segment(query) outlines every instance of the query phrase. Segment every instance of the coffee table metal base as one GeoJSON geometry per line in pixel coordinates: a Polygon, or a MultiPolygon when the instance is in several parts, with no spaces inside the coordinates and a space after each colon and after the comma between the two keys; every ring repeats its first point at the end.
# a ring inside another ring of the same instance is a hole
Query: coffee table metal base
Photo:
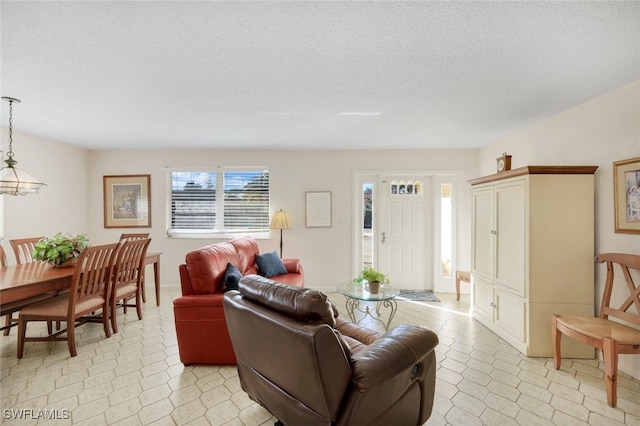
{"type": "Polygon", "coordinates": [[[359,325],[366,317],[370,317],[373,320],[379,323],[388,331],[391,322],[394,317],[397,310],[397,302],[393,299],[389,299],[377,301],[375,308],[371,309],[368,304],[369,302],[364,302],[364,308],[360,306],[360,300],[353,298],[347,297],[345,303],[347,312],[352,322],[359,325]],[[381,309],[389,309],[390,311],[389,316],[386,322],[381,319],[381,309]],[[358,319],[356,317],[356,311],[364,315],[358,319]]]}

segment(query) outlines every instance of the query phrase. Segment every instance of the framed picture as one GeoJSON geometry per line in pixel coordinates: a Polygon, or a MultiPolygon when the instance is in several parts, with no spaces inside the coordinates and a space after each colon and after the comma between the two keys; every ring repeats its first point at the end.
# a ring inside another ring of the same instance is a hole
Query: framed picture
{"type": "Polygon", "coordinates": [[[625,233],[640,234],[640,157],[619,161],[613,163],[614,183],[615,221],[615,233],[625,233]]]}
{"type": "Polygon", "coordinates": [[[309,191],[305,193],[305,209],[306,213],[305,218],[305,227],[332,227],[332,210],[331,197],[332,195],[330,191],[309,191]]]}
{"type": "Polygon", "coordinates": [[[103,176],[104,218],[104,228],[147,228],[151,227],[150,175],[113,175],[109,176],[103,176]]]}

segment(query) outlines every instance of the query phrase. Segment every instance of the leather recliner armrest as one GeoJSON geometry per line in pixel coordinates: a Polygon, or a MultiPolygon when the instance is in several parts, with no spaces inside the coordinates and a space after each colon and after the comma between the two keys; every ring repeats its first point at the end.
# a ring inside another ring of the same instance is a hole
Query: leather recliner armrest
{"type": "Polygon", "coordinates": [[[363,327],[353,323],[338,315],[335,320],[335,329],[339,331],[344,336],[346,336],[356,340],[364,345],[369,345],[381,337],[381,334],[377,332],[363,327]]]}
{"type": "Polygon", "coordinates": [[[414,325],[400,325],[389,331],[352,358],[353,381],[362,392],[371,389],[398,376],[404,375],[410,372],[406,379],[413,380],[409,375],[417,376],[423,373],[420,369],[425,367],[419,365],[435,348],[439,342],[437,335],[432,331],[426,328],[414,325]]]}

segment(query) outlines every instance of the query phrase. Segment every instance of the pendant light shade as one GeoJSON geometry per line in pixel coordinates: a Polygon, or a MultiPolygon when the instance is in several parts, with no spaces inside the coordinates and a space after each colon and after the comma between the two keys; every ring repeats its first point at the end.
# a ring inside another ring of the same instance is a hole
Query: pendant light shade
{"type": "Polygon", "coordinates": [[[19,103],[19,99],[8,97],[2,97],[2,99],[9,102],[9,150],[7,154],[7,159],[5,160],[6,166],[0,169],[0,194],[17,195],[24,195],[32,193],[37,193],[45,184],[39,181],[24,171],[16,167],[17,161],[13,158],[14,154],[12,149],[13,137],[12,133],[13,127],[12,110],[14,102],[19,103]]]}

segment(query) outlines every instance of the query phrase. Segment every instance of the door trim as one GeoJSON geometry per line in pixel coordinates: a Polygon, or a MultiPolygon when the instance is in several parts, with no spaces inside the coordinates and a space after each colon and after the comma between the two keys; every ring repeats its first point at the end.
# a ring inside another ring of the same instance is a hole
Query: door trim
{"type": "MultiPolygon", "coordinates": [[[[461,188],[464,172],[460,170],[427,170],[354,170],[352,183],[353,193],[353,245],[351,264],[354,277],[359,275],[361,270],[363,251],[362,243],[363,235],[361,223],[364,214],[361,200],[362,184],[369,183],[374,184],[372,196],[375,210],[379,197],[379,180],[382,175],[407,176],[408,177],[423,176],[432,178],[432,200],[431,204],[437,212],[437,218],[434,213],[431,233],[433,237],[432,245],[439,241],[440,209],[439,187],[440,183],[452,183],[452,197],[451,276],[446,279],[437,279],[435,275],[440,269],[436,265],[435,260],[440,254],[439,244],[432,247],[433,258],[428,260],[433,264],[431,282],[431,288],[434,292],[455,293],[455,273],[458,263],[458,222],[461,188]]],[[[374,232],[377,227],[377,215],[373,216],[372,225],[374,232]]],[[[375,263],[377,252],[372,254],[375,263]]],[[[425,248],[429,242],[425,240],[425,248]]]]}

